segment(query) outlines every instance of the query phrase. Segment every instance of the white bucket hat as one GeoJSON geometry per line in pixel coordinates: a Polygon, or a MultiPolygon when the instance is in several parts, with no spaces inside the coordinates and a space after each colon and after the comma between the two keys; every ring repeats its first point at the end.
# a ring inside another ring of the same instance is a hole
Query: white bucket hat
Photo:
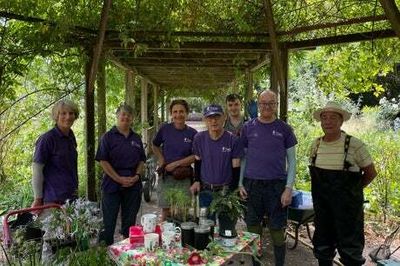
{"type": "Polygon", "coordinates": [[[325,107],[317,109],[313,114],[313,116],[317,121],[321,121],[321,114],[324,112],[334,112],[339,114],[343,117],[343,121],[346,121],[350,119],[351,115],[352,114],[342,108],[338,103],[331,101],[329,101],[325,106],[325,107]]]}

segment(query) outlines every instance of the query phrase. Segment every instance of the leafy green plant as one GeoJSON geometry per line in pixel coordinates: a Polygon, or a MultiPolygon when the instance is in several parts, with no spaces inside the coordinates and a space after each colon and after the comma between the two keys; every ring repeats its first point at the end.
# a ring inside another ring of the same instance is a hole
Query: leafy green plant
{"type": "Polygon", "coordinates": [[[223,214],[227,216],[233,220],[237,219],[243,216],[245,208],[242,202],[237,190],[232,192],[228,191],[226,189],[213,193],[213,199],[210,205],[209,210],[210,208],[210,213],[215,214],[223,214]]]}
{"type": "Polygon", "coordinates": [[[27,229],[23,227],[16,229],[13,233],[13,241],[11,246],[8,250],[1,244],[2,250],[5,257],[5,261],[9,266],[16,265],[30,265],[32,266],[41,265],[41,251],[42,241],[34,240],[33,239],[27,240],[25,238],[26,231],[27,229]]]}
{"type": "Polygon", "coordinates": [[[79,242],[88,240],[92,238],[96,238],[102,227],[102,218],[100,215],[100,209],[92,202],[82,199],[78,199],[72,202],[67,202],[63,207],[65,214],[58,210],[53,210],[42,222],[42,230],[45,231],[44,239],[56,239],[63,240],[71,238],[79,242]],[[69,223],[70,228],[67,227],[69,223]]]}
{"type": "Polygon", "coordinates": [[[75,249],[67,248],[58,251],[55,256],[51,261],[53,265],[63,265],[76,266],[85,265],[89,266],[106,265],[116,265],[112,261],[108,255],[106,247],[102,246],[97,246],[83,251],[79,251],[75,249]]]}

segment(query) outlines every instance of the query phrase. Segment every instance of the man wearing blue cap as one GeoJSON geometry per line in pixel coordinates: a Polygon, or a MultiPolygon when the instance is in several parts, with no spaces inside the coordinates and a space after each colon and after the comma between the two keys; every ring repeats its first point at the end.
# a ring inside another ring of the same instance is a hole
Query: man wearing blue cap
{"type": "Polygon", "coordinates": [[[204,109],[203,113],[206,124],[208,130],[196,134],[193,144],[193,149],[195,157],[195,175],[194,182],[191,188],[192,193],[200,192],[200,207],[208,207],[212,200],[211,193],[226,188],[233,190],[237,188],[240,174],[240,158],[242,154],[242,150],[239,145],[238,137],[223,129],[225,118],[221,105],[211,104],[204,109]]]}

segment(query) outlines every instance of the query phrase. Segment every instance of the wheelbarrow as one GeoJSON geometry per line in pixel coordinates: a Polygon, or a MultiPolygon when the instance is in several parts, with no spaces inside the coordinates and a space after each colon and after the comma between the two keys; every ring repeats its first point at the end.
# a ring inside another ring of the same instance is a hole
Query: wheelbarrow
{"type": "Polygon", "coordinates": [[[295,233],[294,242],[292,246],[288,245],[288,249],[292,250],[296,248],[298,243],[299,234],[299,230],[300,226],[305,225],[306,227],[308,236],[310,240],[312,239],[311,232],[310,233],[309,222],[313,222],[315,214],[313,209],[312,208],[308,209],[304,209],[291,207],[289,205],[288,210],[288,219],[294,226],[295,233]]]}
{"type": "MultiPolygon", "coordinates": [[[[29,213],[41,210],[53,208],[56,208],[63,212],[66,218],[66,213],[64,209],[58,204],[46,204],[46,205],[35,207],[19,209],[20,210],[14,210],[10,211],[4,216],[3,225],[3,242],[5,247],[9,249],[12,244],[12,236],[10,230],[10,225],[8,220],[10,216],[29,213]]],[[[68,220],[66,219],[66,223],[67,231],[70,231],[70,224],[68,220]]],[[[36,232],[36,236],[40,237],[40,238],[44,235],[36,232]]],[[[40,231],[42,230],[38,229],[36,229],[40,231]]]]}

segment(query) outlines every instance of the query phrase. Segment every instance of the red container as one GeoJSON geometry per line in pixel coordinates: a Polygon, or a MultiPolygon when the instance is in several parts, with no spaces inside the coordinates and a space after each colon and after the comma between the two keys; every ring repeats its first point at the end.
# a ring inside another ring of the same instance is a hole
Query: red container
{"type": "Polygon", "coordinates": [[[160,225],[156,225],[155,232],[156,233],[159,235],[159,243],[163,243],[160,241],[162,241],[162,237],[161,226],[160,225]]]}
{"type": "Polygon", "coordinates": [[[144,234],[142,226],[131,226],[129,229],[129,234],[130,244],[134,247],[144,246],[144,234]]]}

